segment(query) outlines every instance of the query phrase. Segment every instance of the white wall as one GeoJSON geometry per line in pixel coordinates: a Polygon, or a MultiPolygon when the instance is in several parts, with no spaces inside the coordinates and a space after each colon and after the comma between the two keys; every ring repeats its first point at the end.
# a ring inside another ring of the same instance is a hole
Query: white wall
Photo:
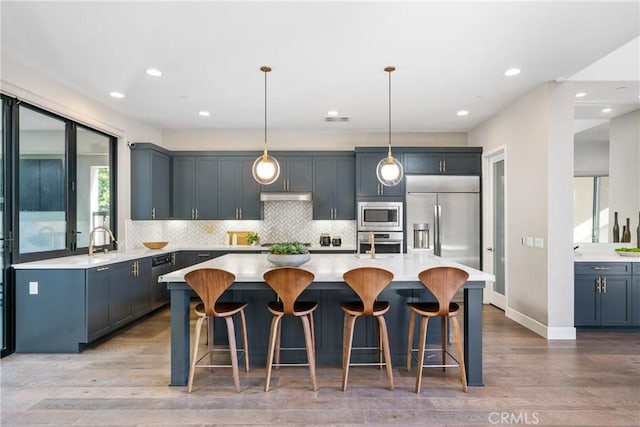
{"type": "Polygon", "coordinates": [[[118,227],[120,238],[124,237],[124,220],[130,218],[130,151],[125,142],[132,141],[147,141],[162,145],[162,135],[159,129],[154,128],[126,117],[84,96],[75,90],[52,81],[46,77],[3,56],[1,66],[0,90],[9,96],[13,96],[40,107],[107,133],[118,137],[118,174],[117,179],[118,195],[117,199],[118,213],[118,227]]]}
{"type": "Polygon", "coordinates": [[[609,224],[613,224],[613,211],[619,212],[619,224],[621,233],[627,217],[631,219],[631,227],[632,241],[636,242],[635,230],[638,225],[638,213],[640,209],[640,109],[615,118],[610,121],[610,208],[611,216],[609,224]]]}
{"type": "Polygon", "coordinates": [[[572,211],[573,142],[573,95],[569,84],[548,83],[537,88],[518,99],[492,118],[470,131],[468,136],[469,146],[483,146],[485,153],[505,146],[507,154],[505,163],[508,261],[507,272],[507,315],[544,336],[557,337],[555,328],[569,328],[569,338],[576,333],[573,328],[572,211]],[[520,239],[526,236],[545,238],[544,249],[522,246],[520,239]],[[570,314],[570,319],[557,311],[559,306],[570,314]]]}
{"type": "MultiPolygon", "coordinates": [[[[388,142],[388,133],[384,132],[377,133],[351,132],[319,132],[269,131],[268,136],[268,149],[288,151],[297,150],[352,150],[357,146],[386,146],[388,142]]],[[[164,130],[163,135],[163,146],[168,149],[176,151],[207,150],[262,150],[264,142],[264,130],[211,131],[203,130],[164,130]]],[[[405,146],[467,146],[467,133],[392,133],[392,147],[405,146]]]]}
{"type": "Polygon", "coordinates": [[[588,176],[601,175],[605,176],[609,174],[609,141],[581,141],[574,144],[574,172],[575,176],[588,176]]]}

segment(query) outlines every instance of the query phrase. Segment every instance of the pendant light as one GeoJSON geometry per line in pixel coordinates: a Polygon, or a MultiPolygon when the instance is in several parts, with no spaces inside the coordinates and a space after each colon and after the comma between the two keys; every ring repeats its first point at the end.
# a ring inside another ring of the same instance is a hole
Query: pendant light
{"type": "Polygon", "coordinates": [[[389,109],[388,129],[389,127],[388,136],[388,153],[386,157],[380,160],[376,169],[376,174],[379,181],[386,186],[394,186],[401,182],[403,175],[403,168],[401,163],[392,156],[391,145],[391,74],[396,68],[392,66],[388,66],[383,70],[388,73],[389,79],[389,109]]]}
{"type": "Polygon", "coordinates": [[[267,66],[263,66],[259,69],[264,72],[265,86],[264,90],[265,98],[265,110],[264,131],[264,149],[263,154],[254,161],[252,168],[252,173],[255,180],[262,185],[269,185],[276,181],[280,173],[280,166],[276,158],[268,155],[267,148],[267,73],[271,72],[271,68],[267,66]]]}

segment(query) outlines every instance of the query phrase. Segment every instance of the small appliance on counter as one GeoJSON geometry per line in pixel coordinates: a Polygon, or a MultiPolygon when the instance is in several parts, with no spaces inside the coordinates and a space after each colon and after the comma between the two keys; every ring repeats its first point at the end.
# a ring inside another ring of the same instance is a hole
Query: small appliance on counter
{"type": "Polygon", "coordinates": [[[331,237],[329,233],[322,233],[320,236],[320,240],[319,242],[321,246],[330,246],[331,244],[331,237]]]}
{"type": "Polygon", "coordinates": [[[341,236],[334,236],[331,240],[331,242],[332,246],[337,247],[341,246],[341,236]]]}

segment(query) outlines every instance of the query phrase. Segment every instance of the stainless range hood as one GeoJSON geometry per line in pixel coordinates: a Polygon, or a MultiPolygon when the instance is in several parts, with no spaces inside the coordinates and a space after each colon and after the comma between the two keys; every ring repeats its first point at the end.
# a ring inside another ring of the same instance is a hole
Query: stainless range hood
{"type": "Polygon", "coordinates": [[[260,192],[260,201],[312,201],[312,192],[260,192]]]}

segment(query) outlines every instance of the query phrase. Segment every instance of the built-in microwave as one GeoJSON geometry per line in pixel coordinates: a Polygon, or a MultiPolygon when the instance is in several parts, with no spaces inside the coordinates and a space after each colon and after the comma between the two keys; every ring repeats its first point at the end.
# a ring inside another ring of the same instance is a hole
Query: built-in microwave
{"type": "Polygon", "coordinates": [[[403,231],[403,202],[358,202],[358,231],[403,231]]]}

